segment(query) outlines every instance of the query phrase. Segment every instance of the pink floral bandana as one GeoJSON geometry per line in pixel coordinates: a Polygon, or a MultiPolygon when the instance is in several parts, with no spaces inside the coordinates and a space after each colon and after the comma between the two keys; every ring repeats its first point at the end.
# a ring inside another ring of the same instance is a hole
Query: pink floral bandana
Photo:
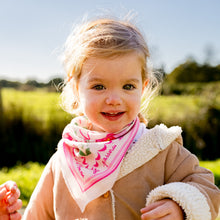
{"type": "Polygon", "coordinates": [[[127,126],[120,132],[112,134],[113,133],[100,132],[89,130],[90,124],[86,117],[82,116],[74,119],[71,122],[64,130],[62,138],[58,145],[58,149],[62,173],[68,188],[72,196],[82,211],[83,212],[87,204],[91,201],[97,198],[112,188],[117,178],[122,160],[138,131],[140,123],[138,118],[127,126]]]}

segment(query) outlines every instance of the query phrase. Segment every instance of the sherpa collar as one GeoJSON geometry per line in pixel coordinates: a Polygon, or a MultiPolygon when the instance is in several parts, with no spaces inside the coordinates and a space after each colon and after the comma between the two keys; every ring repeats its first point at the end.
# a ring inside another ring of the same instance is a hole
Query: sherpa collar
{"type": "Polygon", "coordinates": [[[118,174],[118,179],[122,178],[130,173],[134,170],[143,165],[154,157],[161,151],[163,150],[171,144],[177,137],[181,135],[182,131],[181,127],[177,126],[174,126],[170,128],[167,128],[164,124],[160,124],[151,129],[147,129],[146,133],[135,143],[124,158],[121,166],[119,176],[118,174]]]}

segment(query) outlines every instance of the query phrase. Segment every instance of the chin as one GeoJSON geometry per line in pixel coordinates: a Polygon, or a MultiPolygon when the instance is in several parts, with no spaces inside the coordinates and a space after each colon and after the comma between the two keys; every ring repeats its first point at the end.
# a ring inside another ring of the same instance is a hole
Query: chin
{"type": "Polygon", "coordinates": [[[116,128],[114,129],[106,129],[105,131],[109,133],[116,133],[122,130],[124,128],[116,128]]]}

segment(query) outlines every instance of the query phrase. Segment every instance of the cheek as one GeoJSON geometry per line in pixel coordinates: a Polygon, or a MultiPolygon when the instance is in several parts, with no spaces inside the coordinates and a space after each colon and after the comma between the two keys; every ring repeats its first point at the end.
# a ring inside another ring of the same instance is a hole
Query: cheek
{"type": "Polygon", "coordinates": [[[81,107],[82,107],[84,111],[90,111],[95,108],[96,108],[97,104],[98,104],[98,100],[97,96],[92,95],[88,93],[84,93],[79,95],[81,107]]]}
{"type": "Polygon", "coordinates": [[[141,101],[141,95],[137,95],[139,96],[136,96],[131,99],[130,100],[129,104],[130,102],[130,108],[134,109],[132,110],[138,112],[140,111],[141,101]]]}
{"type": "Polygon", "coordinates": [[[135,103],[136,105],[140,103],[141,103],[141,98],[142,94],[140,93],[138,93],[130,97],[130,103],[135,103]]]}

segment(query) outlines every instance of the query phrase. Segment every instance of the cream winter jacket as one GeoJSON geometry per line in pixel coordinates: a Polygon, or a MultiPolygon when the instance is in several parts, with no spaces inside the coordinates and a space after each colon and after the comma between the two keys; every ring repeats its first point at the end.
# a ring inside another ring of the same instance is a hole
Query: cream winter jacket
{"type": "Polygon", "coordinates": [[[147,204],[165,198],[171,198],[181,206],[185,213],[188,220],[214,220],[217,215],[220,202],[220,192],[213,182],[214,181],[213,174],[209,171],[199,166],[199,162],[197,158],[182,146],[181,129],[178,127],[167,128],[163,125],[148,130],[129,151],[123,160],[118,179],[111,190],[88,204],[84,212],[82,213],[68,190],[59,165],[58,152],[55,153],[48,163],[32,196],[28,206],[22,219],[35,220],[47,220],[51,219],[64,220],[74,220],[84,218],[91,220],[125,220],[140,219],[141,214],[139,210],[145,206],[147,197],[147,204]]]}

